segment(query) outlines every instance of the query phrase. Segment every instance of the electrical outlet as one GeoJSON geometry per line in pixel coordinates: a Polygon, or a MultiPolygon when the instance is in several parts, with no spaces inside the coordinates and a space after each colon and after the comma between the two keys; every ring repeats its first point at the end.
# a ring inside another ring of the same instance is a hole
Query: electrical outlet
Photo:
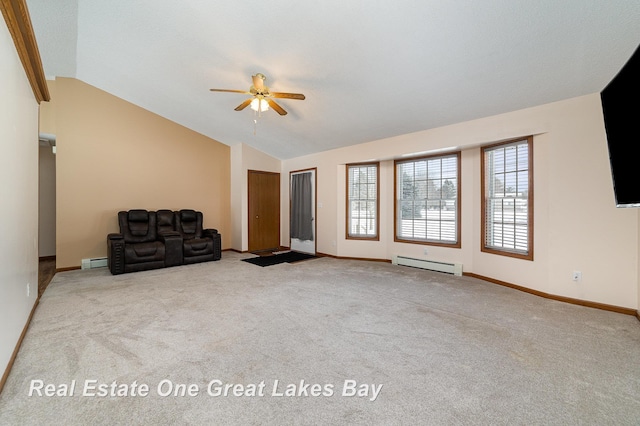
{"type": "Polygon", "coordinates": [[[581,281],[582,277],[582,275],[581,271],[574,271],[572,275],[572,280],[577,282],[581,281]]]}
{"type": "Polygon", "coordinates": [[[428,249],[426,248],[424,248],[423,253],[424,255],[428,255],[428,249]]]}

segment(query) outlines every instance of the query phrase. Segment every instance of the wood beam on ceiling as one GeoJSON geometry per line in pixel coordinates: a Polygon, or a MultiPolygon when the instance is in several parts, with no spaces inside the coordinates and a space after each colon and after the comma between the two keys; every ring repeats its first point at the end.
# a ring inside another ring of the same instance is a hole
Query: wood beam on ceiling
{"type": "Polygon", "coordinates": [[[14,41],[15,46],[38,104],[44,101],[49,101],[50,97],[36,40],[27,6],[25,0],[0,0],[0,9],[5,20],[7,26],[14,41]]]}

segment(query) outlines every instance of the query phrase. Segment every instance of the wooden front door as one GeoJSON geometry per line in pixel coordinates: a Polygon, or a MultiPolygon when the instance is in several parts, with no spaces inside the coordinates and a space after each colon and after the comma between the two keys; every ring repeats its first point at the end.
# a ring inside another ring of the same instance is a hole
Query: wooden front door
{"type": "Polygon", "coordinates": [[[278,250],[280,246],[280,174],[277,173],[249,170],[248,175],[248,248],[250,252],[262,251],[271,249],[278,250]]]}

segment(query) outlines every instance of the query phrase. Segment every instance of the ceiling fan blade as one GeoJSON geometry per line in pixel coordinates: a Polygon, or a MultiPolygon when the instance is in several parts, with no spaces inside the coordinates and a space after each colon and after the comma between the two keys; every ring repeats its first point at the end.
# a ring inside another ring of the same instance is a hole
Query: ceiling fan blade
{"type": "Polygon", "coordinates": [[[282,107],[273,100],[269,98],[266,98],[266,100],[271,107],[271,108],[277,112],[281,115],[286,115],[287,113],[282,107]]]}
{"type": "Polygon", "coordinates": [[[254,98],[250,98],[246,100],[234,109],[237,111],[240,111],[247,107],[251,102],[253,99],[254,98]]]}
{"type": "Polygon", "coordinates": [[[269,96],[275,98],[284,98],[291,99],[304,100],[306,96],[302,94],[292,93],[274,92],[270,92],[269,96]]]}
{"type": "Polygon", "coordinates": [[[265,89],[264,88],[264,81],[266,78],[263,74],[259,73],[255,74],[257,75],[252,76],[253,84],[253,86],[258,90],[256,91],[260,92],[265,89]]]}
{"type": "Polygon", "coordinates": [[[251,94],[250,92],[243,90],[224,89],[210,89],[210,91],[219,92],[241,93],[244,94],[251,94]]]}

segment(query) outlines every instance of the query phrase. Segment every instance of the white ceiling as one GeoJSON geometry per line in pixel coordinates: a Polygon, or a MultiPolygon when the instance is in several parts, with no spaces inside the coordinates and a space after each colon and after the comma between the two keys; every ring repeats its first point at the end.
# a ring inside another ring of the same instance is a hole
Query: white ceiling
{"type": "Polygon", "coordinates": [[[297,0],[229,1],[196,0],[27,0],[47,78],[57,76],[77,78],[230,146],[242,142],[278,158],[283,159],[432,128],[601,91],[632,54],[640,41],[640,0],[490,0],[484,1],[412,0],[327,0],[310,2],[297,0]],[[307,100],[278,100],[290,114],[281,117],[272,110],[262,114],[254,131],[254,112],[248,108],[238,113],[233,109],[246,98],[241,94],[209,92],[209,87],[248,90],[252,75],[259,71],[267,76],[267,85],[274,91],[304,93],[307,100]]]}

